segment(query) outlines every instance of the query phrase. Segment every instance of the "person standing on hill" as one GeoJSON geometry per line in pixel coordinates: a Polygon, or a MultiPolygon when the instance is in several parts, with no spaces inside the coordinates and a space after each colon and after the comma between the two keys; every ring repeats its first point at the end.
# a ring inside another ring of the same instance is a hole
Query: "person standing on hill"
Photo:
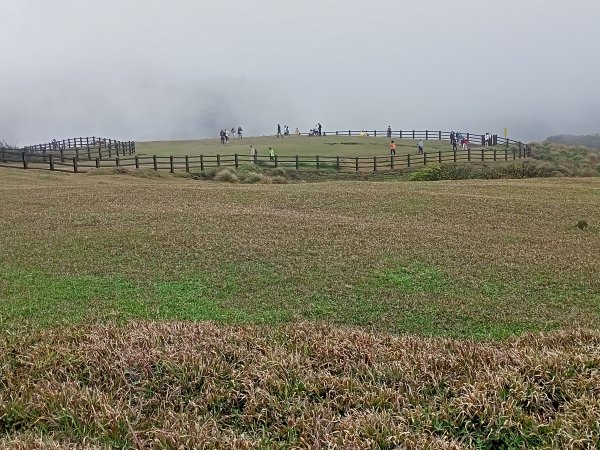
{"type": "Polygon", "coordinates": [[[321,136],[322,136],[322,126],[319,122],[318,124],[318,135],[321,136]]]}
{"type": "Polygon", "coordinates": [[[395,156],[396,154],[396,145],[393,140],[392,142],[391,140],[390,147],[390,156],[395,156]]]}
{"type": "Polygon", "coordinates": [[[387,131],[387,137],[390,138],[392,137],[392,131],[391,126],[388,126],[387,131]]]}
{"type": "Polygon", "coordinates": [[[279,124],[277,124],[277,137],[282,137],[281,129],[281,125],[279,124]]]}
{"type": "Polygon", "coordinates": [[[242,139],[242,135],[243,131],[241,126],[239,126],[237,130],[238,135],[238,139],[242,139]]]}
{"type": "Polygon", "coordinates": [[[453,151],[457,151],[457,139],[456,135],[454,131],[452,131],[450,135],[450,138],[452,146],[453,151]]]}
{"type": "Polygon", "coordinates": [[[421,138],[418,143],[418,153],[420,154],[424,153],[424,144],[421,138]]]}
{"type": "Polygon", "coordinates": [[[491,135],[487,132],[486,131],[484,138],[484,146],[487,147],[489,146],[490,136],[491,135]]]}
{"type": "Polygon", "coordinates": [[[272,147],[269,147],[269,157],[270,161],[274,161],[275,159],[275,153],[272,147]]]}

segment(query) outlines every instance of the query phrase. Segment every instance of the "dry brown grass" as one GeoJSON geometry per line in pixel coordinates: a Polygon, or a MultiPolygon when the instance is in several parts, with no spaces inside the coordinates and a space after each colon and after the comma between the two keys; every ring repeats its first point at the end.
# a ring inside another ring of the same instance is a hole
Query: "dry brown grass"
{"type": "Polygon", "coordinates": [[[594,448],[600,436],[600,333],[577,330],[525,336],[499,344],[367,333],[359,330],[301,324],[288,327],[227,327],[208,324],[134,322],[125,326],[107,325],[32,333],[18,332],[0,337],[0,427],[2,448],[66,448],[68,444],[89,448],[100,445],[128,448],[324,448],[334,449],[397,448],[594,448]]]}

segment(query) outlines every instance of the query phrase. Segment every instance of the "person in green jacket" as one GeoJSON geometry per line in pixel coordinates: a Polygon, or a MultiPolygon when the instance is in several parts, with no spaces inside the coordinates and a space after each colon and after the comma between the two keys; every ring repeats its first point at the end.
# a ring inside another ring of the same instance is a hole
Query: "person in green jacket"
{"type": "Polygon", "coordinates": [[[269,155],[270,161],[274,161],[275,159],[275,153],[273,149],[271,148],[273,147],[269,147],[269,155]]]}

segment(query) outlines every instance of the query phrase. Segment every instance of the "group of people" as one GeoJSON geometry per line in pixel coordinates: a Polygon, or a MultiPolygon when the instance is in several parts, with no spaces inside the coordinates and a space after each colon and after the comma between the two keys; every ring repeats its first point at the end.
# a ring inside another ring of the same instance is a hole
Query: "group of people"
{"type": "Polygon", "coordinates": [[[238,128],[232,127],[231,130],[227,129],[222,129],[219,134],[220,138],[221,144],[225,145],[223,144],[229,143],[230,139],[230,135],[232,139],[233,138],[237,137],[238,139],[242,139],[243,137],[243,130],[241,126],[238,126],[238,128]]]}
{"type": "Polygon", "coordinates": [[[286,138],[289,137],[290,133],[289,128],[287,125],[284,125],[283,130],[283,134],[282,132],[282,128],[280,124],[277,124],[277,137],[282,137],[286,138]]]}
{"type": "MultiPolygon", "coordinates": [[[[258,156],[258,152],[254,145],[250,145],[250,156],[253,163],[256,163],[257,161],[258,156]]],[[[268,148],[269,160],[271,161],[275,161],[276,155],[274,149],[271,147],[268,148]]]]}
{"type": "Polygon", "coordinates": [[[452,146],[452,148],[455,152],[458,148],[459,143],[460,144],[462,150],[468,150],[469,142],[468,137],[466,137],[460,132],[456,132],[452,131],[450,134],[450,139],[452,146]]]}

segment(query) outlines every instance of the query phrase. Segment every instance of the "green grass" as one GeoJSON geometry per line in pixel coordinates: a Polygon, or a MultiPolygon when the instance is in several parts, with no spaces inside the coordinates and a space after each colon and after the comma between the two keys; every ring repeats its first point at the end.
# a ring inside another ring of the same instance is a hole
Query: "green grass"
{"type": "MultiPolygon", "coordinates": [[[[249,145],[254,145],[257,149],[259,156],[263,158],[268,156],[268,148],[272,147],[278,156],[316,156],[385,156],[389,154],[389,147],[390,139],[383,137],[359,137],[329,136],[317,138],[311,138],[304,136],[292,136],[287,138],[264,137],[248,137],[241,140],[232,140],[229,144],[221,145],[219,140],[168,141],[136,142],[136,153],[141,154],[155,154],[160,156],[209,155],[231,155],[235,154],[244,155],[250,155],[249,145]]],[[[417,140],[401,139],[392,139],[398,144],[397,151],[398,155],[417,152],[417,140]]],[[[426,152],[436,152],[442,150],[451,150],[450,142],[431,139],[424,142],[426,152]]]]}

